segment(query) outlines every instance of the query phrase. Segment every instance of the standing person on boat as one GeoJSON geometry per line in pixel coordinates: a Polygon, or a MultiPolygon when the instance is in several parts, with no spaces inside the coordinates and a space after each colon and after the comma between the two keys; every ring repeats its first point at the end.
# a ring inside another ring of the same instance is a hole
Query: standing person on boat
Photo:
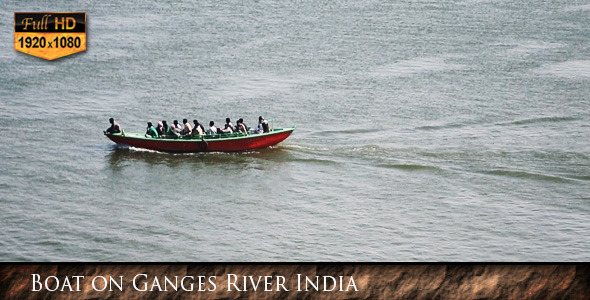
{"type": "Polygon", "coordinates": [[[194,136],[199,135],[203,135],[205,131],[203,126],[197,121],[199,120],[193,120],[194,126],[193,130],[192,131],[192,135],[194,136]]]}
{"type": "Polygon", "coordinates": [[[157,138],[159,137],[158,134],[157,130],[154,128],[151,122],[147,122],[147,130],[145,136],[148,137],[157,138]]]}
{"type": "Polygon", "coordinates": [[[186,118],[184,120],[183,118],[184,129],[182,130],[182,134],[185,135],[190,135],[192,132],[192,127],[191,125],[186,118]]]}
{"type": "Polygon", "coordinates": [[[114,120],[114,118],[110,118],[109,121],[111,125],[105,132],[106,133],[110,134],[117,133],[121,133],[122,131],[120,126],[119,123],[114,120]]]}
{"type": "Polygon", "coordinates": [[[210,121],[209,124],[210,127],[207,133],[208,134],[213,135],[218,133],[218,131],[216,127],[214,125],[214,121],[210,121]]]}

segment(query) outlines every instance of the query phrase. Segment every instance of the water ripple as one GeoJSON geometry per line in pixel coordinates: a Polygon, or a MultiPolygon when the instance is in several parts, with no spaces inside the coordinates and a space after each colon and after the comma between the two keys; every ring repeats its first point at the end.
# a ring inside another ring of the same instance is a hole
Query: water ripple
{"type": "Polygon", "coordinates": [[[572,117],[538,117],[536,118],[531,118],[527,119],[508,122],[502,123],[497,123],[496,125],[504,126],[507,125],[526,125],[540,123],[550,123],[563,122],[574,121],[578,120],[578,118],[572,117]]]}
{"type": "Polygon", "coordinates": [[[410,171],[432,171],[436,172],[443,171],[443,169],[439,168],[439,167],[426,165],[412,164],[378,164],[377,167],[390,168],[403,170],[410,171]]]}
{"type": "Polygon", "coordinates": [[[491,170],[489,171],[481,171],[480,173],[486,174],[493,175],[508,177],[523,179],[528,179],[545,181],[561,183],[568,183],[573,181],[569,179],[562,177],[556,176],[537,173],[533,173],[524,171],[502,170],[491,170]]]}

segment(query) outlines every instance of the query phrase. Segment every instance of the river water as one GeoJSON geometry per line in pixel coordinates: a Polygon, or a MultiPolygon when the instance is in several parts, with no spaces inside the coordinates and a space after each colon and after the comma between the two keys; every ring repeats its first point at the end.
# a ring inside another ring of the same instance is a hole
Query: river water
{"type": "Polygon", "coordinates": [[[0,50],[0,207],[0,261],[589,261],[590,255],[590,1],[474,0],[438,1],[307,0],[275,1],[74,1],[0,2],[0,32],[4,42],[0,50]],[[298,126],[292,136],[276,147],[247,153],[167,154],[115,145],[101,134],[112,116],[129,132],[144,132],[146,121],[193,119],[222,123],[228,116],[254,126],[259,115],[274,120],[274,127],[298,126]],[[87,12],[88,51],[49,62],[13,50],[13,12],[78,11],[87,12]]]}

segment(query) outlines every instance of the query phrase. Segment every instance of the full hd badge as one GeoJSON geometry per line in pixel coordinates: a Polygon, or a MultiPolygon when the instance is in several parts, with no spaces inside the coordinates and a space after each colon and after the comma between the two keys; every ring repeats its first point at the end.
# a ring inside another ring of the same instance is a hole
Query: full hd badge
{"type": "Polygon", "coordinates": [[[14,12],[14,44],[15,50],[49,60],[52,60],[86,50],[86,13],[82,12],[57,13],[53,12],[14,12]]]}

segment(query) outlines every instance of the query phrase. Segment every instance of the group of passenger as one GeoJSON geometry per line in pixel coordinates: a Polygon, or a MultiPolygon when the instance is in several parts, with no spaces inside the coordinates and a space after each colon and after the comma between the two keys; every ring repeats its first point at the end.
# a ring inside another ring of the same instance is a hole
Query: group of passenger
{"type": "MultiPolygon", "coordinates": [[[[175,119],[172,124],[168,124],[167,121],[163,120],[157,123],[155,127],[152,122],[147,122],[147,129],[145,135],[146,137],[159,138],[178,138],[182,136],[201,136],[206,134],[210,135],[219,134],[224,134],[238,132],[246,134],[265,133],[270,131],[268,123],[262,116],[259,116],[259,121],[256,128],[251,130],[244,122],[245,121],[241,118],[237,121],[235,127],[231,122],[230,118],[226,118],[226,124],[221,128],[216,127],[214,121],[209,121],[209,129],[205,130],[204,126],[195,119],[192,125],[187,119],[183,119],[181,124],[175,119]]],[[[105,132],[105,134],[121,133],[122,130],[119,124],[111,117],[108,121],[112,124],[105,132]]]]}

